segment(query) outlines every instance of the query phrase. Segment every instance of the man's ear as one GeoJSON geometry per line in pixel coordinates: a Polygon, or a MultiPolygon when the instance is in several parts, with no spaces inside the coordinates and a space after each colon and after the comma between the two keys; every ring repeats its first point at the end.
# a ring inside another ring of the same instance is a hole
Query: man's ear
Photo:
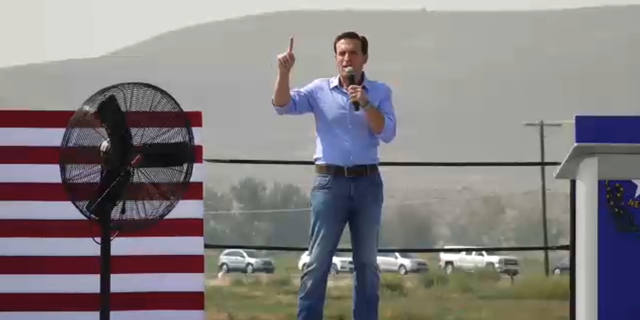
{"type": "Polygon", "coordinates": [[[364,63],[362,64],[366,64],[368,61],[368,54],[364,56],[364,63]]]}

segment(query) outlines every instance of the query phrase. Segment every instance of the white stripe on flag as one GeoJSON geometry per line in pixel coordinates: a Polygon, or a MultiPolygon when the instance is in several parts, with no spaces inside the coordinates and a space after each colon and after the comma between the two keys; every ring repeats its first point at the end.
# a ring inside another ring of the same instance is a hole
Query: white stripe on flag
{"type": "MultiPolygon", "coordinates": [[[[2,219],[13,220],[17,219],[26,220],[87,220],[74,206],[70,201],[56,201],[52,202],[42,201],[0,201],[0,224],[2,219]]],[[[181,200],[165,219],[202,219],[204,212],[203,200],[181,200]]]]}
{"type": "MultiPolygon", "coordinates": [[[[98,273],[94,275],[0,275],[0,294],[5,293],[100,293],[100,277],[98,273]]],[[[164,273],[162,274],[112,274],[111,279],[111,292],[202,292],[204,288],[204,277],[202,273],[164,273]]]]}
{"type": "MultiPolygon", "coordinates": [[[[52,164],[44,164],[40,165],[32,164],[2,164],[0,167],[0,183],[61,183],[61,179],[60,166],[52,164]]],[[[73,164],[73,172],[80,172],[74,170],[82,170],[83,173],[79,175],[93,182],[98,182],[100,173],[100,165],[85,165],[73,164]],[[88,168],[77,168],[81,166],[88,168]]],[[[204,164],[200,163],[194,163],[191,182],[204,182],[204,164]]],[[[145,182],[149,180],[143,175],[136,174],[134,177],[134,182],[145,182]]],[[[155,171],[160,172],[163,170],[173,170],[164,168],[146,168],[147,175],[151,174],[155,171]]],[[[169,182],[175,182],[175,178],[169,176],[168,179],[173,179],[169,182]]],[[[162,181],[162,178],[155,181],[160,183],[168,181],[162,181]]],[[[156,175],[161,178],[167,175],[156,175]]],[[[78,183],[83,181],[74,181],[78,183]]],[[[171,174],[173,171],[169,171],[171,174]]]]}
{"type": "MultiPolygon", "coordinates": [[[[0,146],[51,146],[60,147],[64,133],[66,128],[0,128],[0,146]]],[[[143,137],[142,130],[146,130],[144,133],[144,140],[150,139],[149,132],[163,132],[162,136],[166,138],[158,140],[158,142],[170,142],[170,135],[165,133],[181,129],[169,128],[130,128],[134,137],[134,143],[139,142],[138,140],[143,137]]],[[[202,145],[202,139],[203,129],[199,127],[193,127],[195,145],[202,145]]],[[[80,130],[96,131],[91,128],[79,129],[80,130]]],[[[83,140],[76,141],[81,145],[83,140]]],[[[86,142],[95,143],[88,140],[86,142]]]]}
{"type": "MultiPolygon", "coordinates": [[[[100,252],[100,246],[91,238],[0,238],[0,256],[99,256],[100,252]]],[[[122,237],[116,238],[112,241],[112,255],[116,256],[125,255],[204,255],[203,237],[148,237],[130,238],[122,237]]],[[[99,241],[99,237],[94,240],[99,241]]]]}

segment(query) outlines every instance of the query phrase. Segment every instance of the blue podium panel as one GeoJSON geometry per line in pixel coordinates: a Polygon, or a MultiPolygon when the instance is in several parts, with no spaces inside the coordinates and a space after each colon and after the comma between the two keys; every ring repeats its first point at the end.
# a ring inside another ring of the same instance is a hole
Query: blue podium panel
{"type": "Polygon", "coordinates": [[[605,320],[613,319],[618,320],[640,320],[640,193],[640,180],[623,180],[609,181],[603,180],[599,182],[598,221],[598,279],[592,279],[598,282],[598,319],[605,320]]]}
{"type": "Polygon", "coordinates": [[[640,116],[582,116],[578,115],[574,117],[575,123],[575,142],[579,144],[590,143],[617,144],[640,144],[640,116]]]}
{"type": "MultiPolygon", "coordinates": [[[[598,180],[598,209],[597,226],[598,248],[592,248],[597,254],[597,278],[598,292],[598,320],[640,320],[640,177],[632,177],[630,173],[629,180],[598,180]]],[[[611,146],[620,145],[640,145],[640,116],[579,116],[575,117],[575,141],[577,145],[599,144],[611,146]]],[[[625,176],[630,168],[600,168],[600,171],[615,172],[617,176],[625,176]]],[[[618,156],[625,156],[621,152],[618,156]]]]}

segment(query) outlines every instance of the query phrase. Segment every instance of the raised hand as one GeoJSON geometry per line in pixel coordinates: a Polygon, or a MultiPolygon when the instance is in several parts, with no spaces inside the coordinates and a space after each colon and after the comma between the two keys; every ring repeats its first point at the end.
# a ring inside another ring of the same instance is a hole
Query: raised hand
{"type": "Polygon", "coordinates": [[[294,39],[293,37],[290,37],[289,44],[287,51],[286,51],[282,53],[277,56],[278,64],[278,68],[280,72],[283,72],[288,73],[293,67],[295,63],[295,57],[293,53],[293,49],[294,39]]]}

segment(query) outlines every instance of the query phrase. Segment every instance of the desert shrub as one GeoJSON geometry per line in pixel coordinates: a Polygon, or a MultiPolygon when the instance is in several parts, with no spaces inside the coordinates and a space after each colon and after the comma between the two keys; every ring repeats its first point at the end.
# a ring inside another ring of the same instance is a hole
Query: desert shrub
{"type": "Polygon", "coordinates": [[[425,320],[425,316],[414,311],[404,311],[400,316],[398,319],[399,320],[425,320]]]}
{"type": "Polygon", "coordinates": [[[266,282],[269,286],[274,287],[283,288],[290,287],[293,285],[293,281],[290,275],[286,274],[281,274],[277,275],[273,275],[267,278],[266,282]]]}
{"type": "Polygon", "coordinates": [[[325,315],[325,319],[332,320],[345,320],[350,319],[350,315],[343,313],[329,313],[325,315]]]}
{"type": "Polygon", "coordinates": [[[493,269],[480,269],[473,272],[459,272],[448,275],[438,271],[430,272],[420,277],[420,283],[422,287],[426,289],[437,288],[444,288],[457,293],[473,293],[478,291],[479,289],[487,287],[492,287],[502,280],[502,276],[493,269]]]}
{"type": "Polygon", "coordinates": [[[446,287],[449,283],[449,276],[442,272],[438,271],[433,271],[420,276],[420,283],[422,287],[427,289],[435,287],[446,287]]]}
{"type": "Polygon", "coordinates": [[[496,283],[502,280],[502,275],[499,273],[494,269],[490,267],[486,267],[488,268],[480,268],[476,270],[473,274],[475,279],[477,282],[485,284],[496,283]]]}
{"type": "Polygon", "coordinates": [[[232,286],[259,286],[263,284],[264,282],[263,278],[262,278],[258,275],[253,275],[241,274],[239,275],[235,275],[231,276],[231,280],[230,283],[232,286]]]}
{"type": "Polygon", "coordinates": [[[401,275],[395,274],[384,274],[381,276],[380,289],[383,294],[399,296],[407,296],[408,292],[405,282],[401,275]]]}
{"type": "Polygon", "coordinates": [[[337,286],[329,286],[327,289],[326,299],[329,300],[347,300],[351,299],[352,295],[352,286],[350,285],[341,285],[337,286]]]}
{"type": "Polygon", "coordinates": [[[248,284],[248,282],[246,278],[245,277],[241,277],[233,276],[231,279],[231,285],[235,286],[239,286],[248,284]]]}
{"type": "Polygon", "coordinates": [[[492,290],[488,290],[478,296],[482,298],[497,299],[520,299],[543,300],[555,300],[568,301],[570,298],[570,286],[568,277],[553,277],[547,278],[543,276],[528,276],[517,279],[512,286],[496,287],[492,290]]]}
{"type": "Polygon", "coordinates": [[[475,275],[472,273],[463,272],[454,273],[449,275],[449,282],[447,287],[451,290],[457,293],[464,293],[462,294],[472,293],[476,292],[478,286],[478,282],[475,275]]]}

